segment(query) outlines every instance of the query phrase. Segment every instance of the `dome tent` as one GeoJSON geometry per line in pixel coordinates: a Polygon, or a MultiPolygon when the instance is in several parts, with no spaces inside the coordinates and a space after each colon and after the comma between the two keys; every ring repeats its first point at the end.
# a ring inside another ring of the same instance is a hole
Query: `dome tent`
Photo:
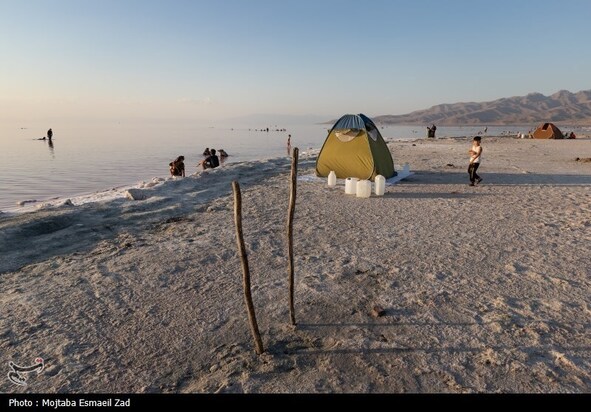
{"type": "Polygon", "coordinates": [[[316,175],[326,177],[333,170],[338,178],[356,177],[360,179],[366,179],[373,180],[377,174],[389,178],[396,175],[392,158],[390,151],[376,126],[371,119],[362,114],[355,115],[351,114],[346,114],[337,121],[329,132],[316,161],[316,175]]]}
{"type": "Polygon", "coordinates": [[[542,123],[533,133],[533,138],[540,139],[563,139],[564,137],[561,131],[552,123],[542,123]]]}

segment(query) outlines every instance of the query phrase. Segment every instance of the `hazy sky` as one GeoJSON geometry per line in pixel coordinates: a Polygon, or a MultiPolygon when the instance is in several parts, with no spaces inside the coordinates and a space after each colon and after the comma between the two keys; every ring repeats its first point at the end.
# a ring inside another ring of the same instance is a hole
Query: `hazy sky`
{"type": "Polygon", "coordinates": [[[259,113],[276,113],[298,115],[316,114],[330,118],[351,112],[371,115],[400,114],[442,103],[490,100],[538,91],[549,95],[561,89],[575,91],[591,89],[591,57],[590,44],[591,0],[376,0],[358,1],[336,0],[50,0],[0,0],[0,121],[31,119],[136,118],[213,120],[259,113]]]}

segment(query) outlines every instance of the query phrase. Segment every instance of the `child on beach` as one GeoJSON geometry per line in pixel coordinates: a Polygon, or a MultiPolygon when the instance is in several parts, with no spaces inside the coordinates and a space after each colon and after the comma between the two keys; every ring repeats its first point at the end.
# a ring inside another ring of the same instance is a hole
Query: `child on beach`
{"type": "Polygon", "coordinates": [[[473,138],[473,144],[471,148],[468,152],[470,156],[470,161],[468,169],[470,180],[470,186],[480,183],[482,179],[476,172],[480,164],[481,156],[483,150],[480,143],[481,139],[480,135],[473,138]]]}

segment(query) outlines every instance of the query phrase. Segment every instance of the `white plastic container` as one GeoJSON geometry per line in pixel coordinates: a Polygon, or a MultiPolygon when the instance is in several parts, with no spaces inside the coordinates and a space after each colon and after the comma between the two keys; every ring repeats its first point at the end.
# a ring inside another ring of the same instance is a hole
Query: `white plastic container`
{"type": "Polygon", "coordinates": [[[403,174],[407,175],[410,171],[409,163],[405,163],[403,169],[403,174]]]}
{"type": "Polygon", "coordinates": [[[359,180],[356,185],[356,196],[358,197],[365,198],[369,198],[371,194],[371,181],[367,180],[359,180]]]}
{"type": "Polygon", "coordinates": [[[354,177],[350,177],[346,179],[345,184],[345,193],[348,194],[356,194],[356,186],[359,179],[354,177]]]}
{"type": "Polygon", "coordinates": [[[336,174],[334,171],[330,171],[329,175],[328,176],[328,186],[331,187],[335,187],[337,178],[336,179],[336,174]]]}
{"type": "Polygon", "coordinates": [[[374,184],[375,188],[374,188],[376,196],[383,196],[385,192],[385,177],[381,175],[377,175],[374,180],[374,184]]]}

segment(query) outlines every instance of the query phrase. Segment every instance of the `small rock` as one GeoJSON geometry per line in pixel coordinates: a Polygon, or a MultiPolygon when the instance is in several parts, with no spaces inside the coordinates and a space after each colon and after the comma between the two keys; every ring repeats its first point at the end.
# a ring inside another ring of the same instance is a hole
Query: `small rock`
{"type": "Polygon", "coordinates": [[[71,200],[72,199],[66,199],[63,203],[62,205],[65,206],[74,206],[71,200]]]}
{"type": "Polygon", "coordinates": [[[143,200],[147,198],[145,192],[140,189],[133,189],[133,188],[127,190],[126,195],[127,198],[133,200],[143,200]]]}
{"type": "Polygon", "coordinates": [[[374,317],[381,317],[385,316],[386,312],[382,307],[378,306],[374,306],[371,312],[371,315],[374,317]]]}

